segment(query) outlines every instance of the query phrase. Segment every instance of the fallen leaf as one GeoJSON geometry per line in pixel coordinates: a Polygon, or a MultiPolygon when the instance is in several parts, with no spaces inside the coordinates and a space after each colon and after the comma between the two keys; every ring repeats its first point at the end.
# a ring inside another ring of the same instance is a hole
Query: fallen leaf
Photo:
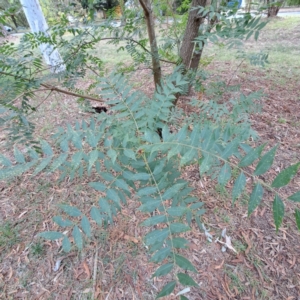
{"type": "Polygon", "coordinates": [[[84,268],[86,275],[87,273],[87,277],[90,278],[91,276],[91,274],[88,266],[84,260],[83,265],[84,268]]]}

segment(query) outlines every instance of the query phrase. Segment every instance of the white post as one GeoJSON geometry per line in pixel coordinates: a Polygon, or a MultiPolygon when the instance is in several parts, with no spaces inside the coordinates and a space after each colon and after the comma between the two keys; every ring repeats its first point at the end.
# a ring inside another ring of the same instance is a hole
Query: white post
{"type": "MultiPolygon", "coordinates": [[[[28,22],[30,26],[32,32],[42,32],[47,34],[48,26],[40,5],[38,0],[20,0],[22,6],[28,22]]],[[[51,72],[57,73],[65,71],[65,66],[63,61],[57,49],[54,49],[52,45],[45,44],[40,45],[40,49],[48,66],[50,66],[51,72]]]]}

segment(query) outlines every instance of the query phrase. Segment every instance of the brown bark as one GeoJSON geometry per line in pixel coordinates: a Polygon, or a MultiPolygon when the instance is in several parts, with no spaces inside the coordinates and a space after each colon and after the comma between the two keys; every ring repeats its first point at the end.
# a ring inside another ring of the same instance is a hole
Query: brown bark
{"type": "Polygon", "coordinates": [[[276,5],[272,4],[274,1],[270,0],[267,0],[268,8],[268,12],[267,17],[270,18],[268,17],[273,17],[277,16],[278,13],[283,3],[283,1],[281,2],[276,2],[276,5]]]}
{"type": "Polygon", "coordinates": [[[146,21],[148,34],[149,37],[152,60],[153,74],[155,85],[160,85],[161,83],[161,69],[158,50],[156,37],[155,30],[154,16],[153,13],[150,0],[139,0],[141,6],[142,6],[144,13],[146,21]]]}
{"type": "MultiPolygon", "coordinates": [[[[196,37],[197,37],[199,32],[199,28],[203,21],[203,18],[199,15],[197,10],[191,10],[189,14],[186,28],[182,42],[181,48],[180,51],[180,55],[182,62],[186,69],[190,69],[194,50],[194,41],[196,37]]],[[[206,6],[207,2],[207,0],[193,0],[191,6],[191,7],[200,6],[206,6]]]]}

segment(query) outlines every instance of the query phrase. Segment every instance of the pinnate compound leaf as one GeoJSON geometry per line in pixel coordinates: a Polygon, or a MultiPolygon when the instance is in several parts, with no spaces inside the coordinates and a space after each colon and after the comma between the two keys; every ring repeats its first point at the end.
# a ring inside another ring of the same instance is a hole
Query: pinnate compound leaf
{"type": "Polygon", "coordinates": [[[284,215],[284,205],[280,197],[276,194],[273,203],[273,215],[276,228],[276,230],[277,232],[282,222],[284,215]]]}
{"type": "Polygon", "coordinates": [[[198,284],[188,275],[184,273],[178,273],[177,276],[179,281],[182,285],[189,286],[198,286],[198,284]]]}
{"type": "Polygon", "coordinates": [[[189,270],[197,273],[197,271],[190,261],[184,257],[180,255],[176,254],[175,255],[175,263],[180,267],[185,270],[189,270]]]}
{"type": "Polygon", "coordinates": [[[297,192],[294,194],[288,197],[289,200],[296,202],[300,202],[300,191],[298,192],[297,192]]]}
{"type": "Polygon", "coordinates": [[[82,229],[86,235],[90,238],[92,236],[91,232],[91,228],[90,223],[87,217],[85,216],[84,215],[81,221],[81,225],[82,229]]]}
{"type": "Polygon", "coordinates": [[[70,226],[74,225],[72,224],[74,223],[69,220],[68,219],[64,220],[63,220],[61,216],[54,216],[53,219],[53,221],[57,224],[62,227],[66,227],[70,226]]]}
{"type": "Polygon", "coordinates": [[[170,282],[164,286],[160,293],[157,295],[156,299],[166,296],[171,294],[175,288],[176,284],[176,281],[171,281],[173,282],[170,282]]]}
{"type": "Polygon", "coordinates": [[[256,184],[251,194],[250,199],[248,205],[248,216],[252,215],[251,214],[257,207],[260,203],[262,199],[263,194],[263,190],[262,186],[258,183],[259,184],[256,184]]]}
{"type": "Polygon", "coordinates": [[[71,248],[71,244],[70,241],[67,236],[65,236],[62,241],[62,248],[64,252],[70,252],[71,248]]]}
{"type": "Polygon", "coordinates": [[[246,178],[243,172],[241,172],[239,176],[236,180],[232,191],[232,195],[233,203],[234,203],[236,199],[240,196],[244,189],[246,185],[246,178]]]}
{"type": "Polygon", "coordinates": [[[152,226],[157,224],[166,222],[167,220],[166,216],[164,215],[156,215],[158,216],[154,216],[149,218],[140,224],[143,226],[152,226]]]}
{"type": "Polygon", "coordinates": [[[253,149],[240,161],[239,166],[240,167],[245,167],[251,165],[260,155],[264,148],[266,144],[264,144],[254,149],[253,149]]]}
{"type": "Polygon", "coordinates": [[[295,217],[297,226],[300,231],[300,210],[296,209],[295,212],[295,217]]]}
{"type": "Polygon", "coordinates": [[[274,180],[271,186],[274,187],[278,188],[287,185],[296,174],[300,166],[300,162],[287,168],[280,172],[274,180]]]}
{"type": "Polygon", "coordinates": [[[48,232],[43,232],[39,234],[39,236],[45,239],[50,240],[54,240],[59,239],[64,237],[65,235],[59,232],[53,231],[46,231],[48,232]]]}
{"type": "Polygon", "coordinates": [[[80,210],[75,207],[68,205],[59,205],[60,208],[67,214],[72,217],[76,217],[81,216],[81,214],[80,210]]]}
{"type": "Polygon", "coordinates": [[[231,168],[229,164],[227,163],[225,163],[222,168],[221,167],[220,173],[218,177],[218,183],[223,186],[230,180],[231,176],[231,168]]]}
{"type": "Polygon", "coordinates": [[[254,175],[261,175],[268,171],[272,165],[273,163],[275,154],[278,146],[275,146],[261,158],[255,170],[254,175]]]}
{"type": "Polygon", "coordinates": [[[79,226],[74,226],[72,234],[75,242],[79,250],[82,250],[83,246],[83,242],[82,235],[79,228],[77,227],[79,226]]]}
{"type": "Polygon", "coordinates": [[[163,276],[169,273],[170,273],[174,266],[174,264],[172,263],[169,263],[165,264],[158,268],[154,274],[153,274],[152,278],[154,277],[158,277],[163,276]]]}
{"type": "Polygon", "coordinates": [[[99,208],[93,207],[92,206],[90,213],[92,219],[100,226],[102,225],[102,217],[98,209],[99,208]]]}

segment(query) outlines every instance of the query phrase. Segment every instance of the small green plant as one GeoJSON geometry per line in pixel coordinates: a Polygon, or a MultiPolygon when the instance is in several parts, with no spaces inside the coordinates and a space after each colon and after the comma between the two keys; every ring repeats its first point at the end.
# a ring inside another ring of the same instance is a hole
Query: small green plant
{"type": "Polygon", "coordinates": [[[31,253],[33,256],[37,256],[37,257],[42,255],[44,252],[44,247],[42,243],[41,242],[37,242],[37,243],[31,245],[31,253]]]}
{"type": "Polygon", "coordinates": [[[10,247],[18,242],[18,233],[16,228],[12,226],[9,222],[6,222],[0,225],[0,247],[5,247],[9,248],[10,247]]]}

